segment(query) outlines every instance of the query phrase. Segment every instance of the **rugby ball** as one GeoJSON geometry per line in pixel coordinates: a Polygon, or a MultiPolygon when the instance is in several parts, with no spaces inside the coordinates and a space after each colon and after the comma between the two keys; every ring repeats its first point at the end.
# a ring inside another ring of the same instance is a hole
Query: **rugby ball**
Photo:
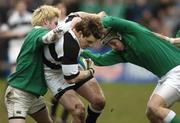
{"type": "Polygon", "coordinates": [[[80,56],[78,60],[78,64],[80,65],[78,65],[80,70],[87,70],[88,69],[88,65],[87,60],[83,57],[80,56]]]}

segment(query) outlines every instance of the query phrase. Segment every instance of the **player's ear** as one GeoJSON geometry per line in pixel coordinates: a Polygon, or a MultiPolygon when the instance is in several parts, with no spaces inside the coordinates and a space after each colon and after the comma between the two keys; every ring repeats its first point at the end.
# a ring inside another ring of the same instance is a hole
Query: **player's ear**
{"type": "Polygon", "coordinates": [[[78,32],[79,38],[83,38],[83,34],[82,31],[80,31],[78,32]]]}
{"type": "Polygon", "coordinates": [[[44,25],[48,25],[49,23],[49,21],[48,20],[44,20],[43,23],[44,25]]]}

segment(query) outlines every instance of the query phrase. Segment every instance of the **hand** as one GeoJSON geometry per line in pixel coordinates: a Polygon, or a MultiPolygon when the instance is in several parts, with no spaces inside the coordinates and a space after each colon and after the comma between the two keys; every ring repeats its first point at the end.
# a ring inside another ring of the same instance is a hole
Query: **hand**
{"type": "Polygon", "coordinates": [[[61,34],[63,31],[62,26],[57,26],[54,30],[53,28],[53,32],[59,34],[61,34]]]}
{"type": "Polygon", "coordinates": [[[71,28],[75,28],[73,27],[82,20],[81,17],[74,17],[71,22],[71,28]]]}
{"type": "Polygon", "coordinates": [[[101,18],[108,15],[106,13],[105,11],[102,11],[97,14],[100,18],[101,18]]]}
{"type": "Polygon", "coordinates": [[[91,69],[90,68],[94,69],[95,67],[94,62],[89,58],[90,59],[86,59],[87,65],[87,69],[91,69]]]}

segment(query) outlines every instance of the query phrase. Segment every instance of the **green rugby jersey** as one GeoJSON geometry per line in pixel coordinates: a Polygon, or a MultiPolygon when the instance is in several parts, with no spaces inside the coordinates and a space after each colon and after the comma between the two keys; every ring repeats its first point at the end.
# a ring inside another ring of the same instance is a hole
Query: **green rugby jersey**
{"type": "Polygon", "coordinates": [[[180,30],[176,33],[176,37],[180,37],[180,30]]]}
{"type": "Polygon", "coordinates": [[[43,50],[43,45],[42,36],[44,36],[48,31],[47,29],[39,27],[37,29],[36,27],[32,29],[32,30],[26,37],[24,42],[22,46],[16,62],[17,63],[16,68],[16,72],[9,76],[8,80],[8,84],[11,85],[11,86],[22,90],[36,95],[39,96],[39,95],[43,95],[47,92],[47,88],[44,75],[43,64],[42,60],[43,50]]]}
{"type": "Polygon", "coordinates": [[[107,28],[111,27],[114,30],[121,33],[122,37],[122,41],[126,48],[122,51],[118,51],[112,50],[105,54],[101,55],[94,55],[87,51],[82,52],[82,56],[89,57],[94,61],[96,65],[102,66],[106,66],[115,64],[120,63],[127,63],[129,62],[147,69],[159,77],[161,77],[167,73],[170,70],[180,64],[180,50],[168,42],[156,36],[150,31],[144,27],[134,22],[118,18],[116,17],[106,16],[101,19],[103,25],[107,28]]]}

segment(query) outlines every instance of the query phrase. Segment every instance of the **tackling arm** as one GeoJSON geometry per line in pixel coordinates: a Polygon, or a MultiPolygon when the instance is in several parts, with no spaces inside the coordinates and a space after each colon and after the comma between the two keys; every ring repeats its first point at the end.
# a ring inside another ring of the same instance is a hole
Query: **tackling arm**
{"type": "Polygon", "coordinates": [[[97,54],[94,54],[87,50],[85,50],[81,53],[81,57],[82,56],[86,58],[91,58],[95,65],[100,66],[108,66],[120,63],[125,62],[121,57],[120,53],[116,51],[112,50],[106,53],[101,55],[99,54],[95,55],[97,54]]]}
{"type": "Polygon", "coordinates": [[[57,39],[58,39],[68,31],[71,27],[71,22],[69,22],[67,23],[65,25],[65,23],[56,27],[56,28],[50,31],[45,35],[42,37],[42,39],[45,44],[49,44],[57,41],[57,39]]]}
{"type": "Polygon", "coordinates": [[[101,18],[107,15],[104,11],[102,11],[100,12],[96,14],[97,13],[93,13],[81,12],[75,12],[81,17],[93,16],[96,17],[101,18]]]}
{"type": "Polygon", "coordinates": [[[180,38],[171,38],[158,33],[154,33],[155,35],[161,38],[166,40],[167,41],[168,41],[173,44],[176,45],[180,44],[180,38]]]}

